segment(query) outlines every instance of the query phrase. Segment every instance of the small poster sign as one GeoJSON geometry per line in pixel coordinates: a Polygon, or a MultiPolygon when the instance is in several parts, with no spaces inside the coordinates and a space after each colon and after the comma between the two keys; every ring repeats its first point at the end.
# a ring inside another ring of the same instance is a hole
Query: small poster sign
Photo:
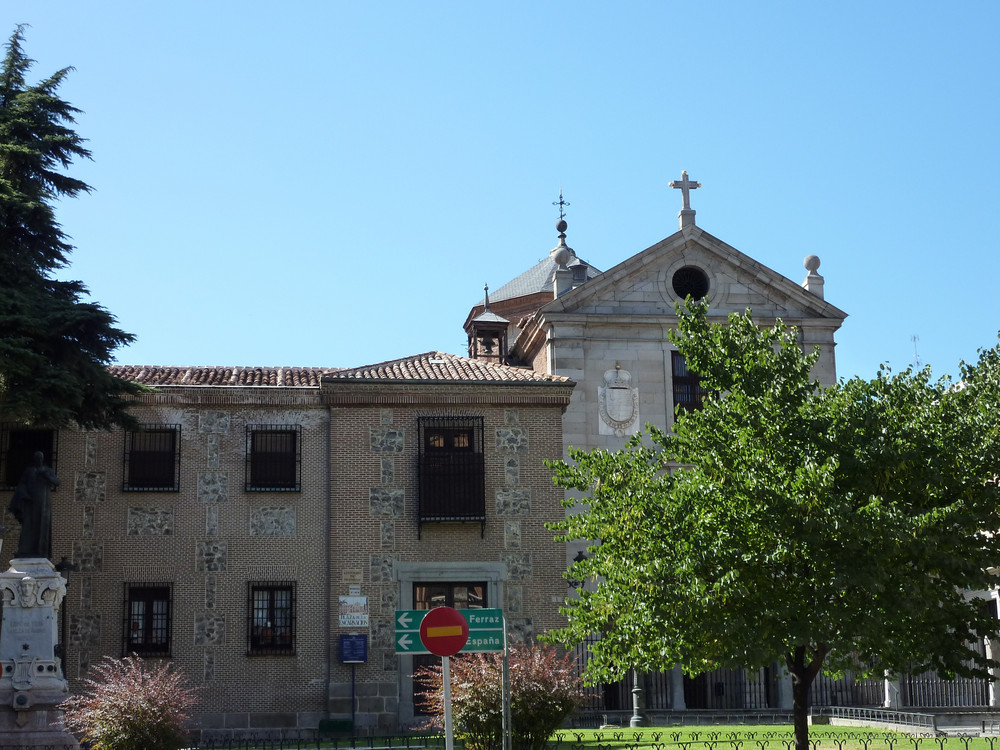
{"type": "Polygon", "coordinates": [[[345,628],[365,628],[369,627],[368,597],[364,596],[339,596],[339,626],[345,628]]]}
{"type": "Polygon", "coordinates": [[[367,662],[367,656],[368,636],[365,634],[342,634],[340,637],[340,658],[343,663],[363,663],[367,662]]]}

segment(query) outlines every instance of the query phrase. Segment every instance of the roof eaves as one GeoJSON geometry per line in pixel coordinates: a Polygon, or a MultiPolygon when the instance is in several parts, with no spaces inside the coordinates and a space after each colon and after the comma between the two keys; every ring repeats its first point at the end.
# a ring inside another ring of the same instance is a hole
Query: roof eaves
{"type": "Polygon", "coordinates": [[[453,379],[378,378],[364,377],[344,377],[340,378],[323,379],[323,383],[340,383],[369,384],[373,382],[396,385],[467,385],[510,386],[562,386],[575,385],[575,382],[567,378],[559,380],[526,379],[520,380],[453,379]]]}

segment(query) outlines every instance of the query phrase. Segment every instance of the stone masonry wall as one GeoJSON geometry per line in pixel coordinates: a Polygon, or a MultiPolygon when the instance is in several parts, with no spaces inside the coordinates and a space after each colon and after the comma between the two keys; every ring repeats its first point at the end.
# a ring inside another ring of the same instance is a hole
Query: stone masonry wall
{"type": "MultiPolygon", "coordinates": [[[[179,492],[123,491],[124,431],[86,432],[63,430],[58,434],[58,472],[63,484],[53,495],[53,557],[65,556],[80,567],[71,576],[66,600],[68,637],[67,672],[71,690],[79,690],[91,666],[105,656],[123,656],[126,584],[165,583],[171,587],[172,603],[170,662],[201,687],[196,715],[199,726],[232,729],[261,727],[316,726],[327,709],[327,468],[328,412],[319,401],[318,390],[213,388],[212,403],[201,404],[206,389],[174,389],[142,400],[133,413],[141,423],[180,424],[180,488],[179,492]],[[301,492],[246,492],[245,488],[247,424],[301,425],[301,492]],[[293,581],[296,589],[296,639],[294,655],[247,655],[248,582],[293,581]]],[[[10,518],[2,563],[7,565],[18,525],[10,518]]]]}
{"type": "MultiPolygon", "coordinates": [[[[370,383],[311,390],[296,388],[164,388],[139,400],[133,413],[141,423],[180,425],[180,490],[175,492],[123,490],[125,432],[59,431],[57,471],[63,482],[53,495],[53,556],[75,563],[66,600],[67,649],[66,675],[74,692],[99,659],[123,656],[127,585],[167,585],[171,593],[170,662],[201,687],[195,723],[216,738],[245,730],[314,727],[325,717],[350,717],[351,667],[339,662],[339,635],[362,631],[369,635],[369,661],[357,666],[357,717],[362,729],[399,730],[402,716],[413,718],[408,663],[393,652],[393,613],[403,599],[412,599],[412,581],[400,581],[398,566],[417,564],[427,571],[481,569],[506,572],[493,585],[487,606],[504,608],[515,637],[530,638],[562,623],[557,610],[565,595],[565,554],[543,525],[562,516],[560,497],[542,460],[561,457],[562,415],[573,384],[551,386],[470,384],[414,385],[370,383]],[[417,537],[417,419],[422,416],[473,416],[483,418],[487,521],[483,530],[479,523],[426,523],[417,537]],[[301,425],[301,492],[246,491],[247,425],[301,425]],[[294,582],[296,594],[295,652],[287,655],[248,655],[248,582],[294,582]],[[358,590],[368,598],[369,627],[340,628],[337,599],[358,590]],[[338,403],[343,395],[360,396],[363,403],[338,403]]],[[[3,565],[7,565],[18,532],[17,523],[7,517],[3,565]]]]}
{"type": "MultiPolygon", "coordinates": [[[[514,635],[528,639],[562,623],[557,610],[566,593],[564,551],[543,524],[561,517],[560,497],[542,460],[561,456],[561,403],[530,404],[532,390],[471,388],[465,404],[453,388],[446,402],[433,403],[433,386],[381,387],[373,405],[337,406],[336,397],[362,395],[369,386],[340,384],[326,387],[326,396],[332,399],[330,426],[333,519],[330,542],[333,553],[330,600],[346,594],[354,584],[369,601],[370,627],[366,629],[340,628],[336,618],[331,618],[331,643],[336,643],[341,633],[368,632],[369,661],[356,666],[358,684],[367,685],[356,706],[358,724],[395,732],[412,714],[409,673],[411,658],[395,654],[393,613],[411,593],[412,582],[401,582],[395,572],[399,564],[425,563],[429,571],[439,567],[471,567],[479,563],[502,564],[508,573],[499,588],[499,598],[486,605],[504,609],[514,635]],[[483,418],[487,519],[484,530],[479,523],[426,523],[418,530],[418,418],[423,417],[465,417],[483,418]]],[[[351,667],[332,662],[329,709],[334,716],[350,717],[351,667]]],[[[570,387],[561,388],[564,404],[570,387]]]]}

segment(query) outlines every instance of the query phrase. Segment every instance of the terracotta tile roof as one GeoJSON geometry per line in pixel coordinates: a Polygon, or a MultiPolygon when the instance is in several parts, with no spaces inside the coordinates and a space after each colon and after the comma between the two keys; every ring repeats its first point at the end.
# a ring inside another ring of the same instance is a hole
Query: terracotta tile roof
{"type": "Polygon", "coordinates": [[[215,386],[300,387],[319,388],[322,375],[336,371],[330,368],[292,367],[187,367],[113,365],[108,368],[115,377],[140,383],[147,386],[215,386]]]}
{"type": "Polygon", "coordinates": [[[355,368],[348,368],[327,373],[322,378],[327,381],[347,380],[358,381],[376,380],[384,381],[490,382],[497,383],[537,383],[570,384],[571,380],[564,377],[545,374],[528,369],[500,365],[439,352],[433,351],[413,356],[355,368]]]}

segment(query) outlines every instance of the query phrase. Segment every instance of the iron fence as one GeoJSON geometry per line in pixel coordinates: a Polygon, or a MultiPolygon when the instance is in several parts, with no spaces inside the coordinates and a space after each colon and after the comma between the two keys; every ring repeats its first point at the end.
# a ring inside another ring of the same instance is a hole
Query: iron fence
{"type": "MultiPolygon", "coordinates": [[[[700,714],[698,729],[682,729],[678,727],[611,728],[595,731],[563,729],[553,733],[546,745],[546,750],[580,750],[585,747],[600,750],[621,746],[633,750],[793,750],[795,742],[792,728],[707,726],[714,719],[716,724],[724,724],[727,717],[750,716],[739,712],[700,714]]],[[[969,735],[950,736],[936,735],[925,714],[841,708],[835,710],[855,717],[868,716],[870,721],[894,725],[898,731],[860,727],[855,731],[827,731],[815,726],[810,729],[810,746],[815,749],[845,750],[845,746],[865,750],[971,750],[972,743],[981,750],[1000,750],[1000,737],[986,735],[976,739],[969,735]]],[[[269,730],[235,738],[219,739],[194,745],[188,750],[442,750],[445,746],[444,736],[417,735],[377,736],[361,738],[322,738],[313,730],[269,730]],[[280,732],[285,736],[279,739],[273,732],[280,732]]],[[[0,750],[26,750],[26,746],[4,740],[0,741],[0,750]]],[[[456,738],[455,747],[464,750],[462,739],[456,738]]],[[[63,746],[52,745],[48,750],[62,750],[63,746]]]]}
{"type": "MultiPolygon", "coordinates": [[[[777,683],[782,673],[780,661],[758,669],[718,669],[694,676],[683,676],[683,704],[687,710],[700,711],[779,709],[777,683]]],[[[937,708],[990,708],[989,680],[985,678],[964,678],[944,679],[933,672],[903,675],[899,680],[897,700],[900,707],[914,709],[937,708]]],[[[887,683],[893,691],[896,685],[879,678],[863,678],[852,672],[848,672],[838,678],[819,673],[810,688],[810,705],[881,708],[886,700],[887,683]]],[[[634,678],[630,672],[623,680],[586,687],[589,698],[582,713],[599,715],[631,710],[634,678]]],[[[670,671],[640,674],[638,685],[643,691],[647,712],[672,710],[677,702],[673,700],[674,683],[670,671]]],[[[576,662],[581,673],[589,662],[591,646],[600,639],[594,635],[575,648],[576,662]]]]}

